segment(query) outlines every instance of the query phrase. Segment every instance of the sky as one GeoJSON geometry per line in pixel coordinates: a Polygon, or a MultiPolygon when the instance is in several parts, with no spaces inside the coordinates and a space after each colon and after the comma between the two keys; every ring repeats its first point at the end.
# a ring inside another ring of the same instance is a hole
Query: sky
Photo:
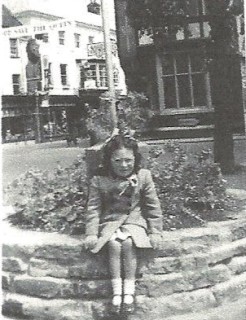
{"type": "MultiPolygon", "coordinates": [[[[76,20],[80,20],[80,14],[82,6],[81,7],[82,2],[86,1],[87,4],[91,1],[89,0],[34,0],[2,0],[2,3],[6,5],[13,13],[19,12],[25,10],[35,10],[67,18],[76,20]]],[[[110,2],[109,6],[113,9],[114,0],[106,0],[110,2]]],[[[97,0],[98,3],[101,0],[97,0]]]]}

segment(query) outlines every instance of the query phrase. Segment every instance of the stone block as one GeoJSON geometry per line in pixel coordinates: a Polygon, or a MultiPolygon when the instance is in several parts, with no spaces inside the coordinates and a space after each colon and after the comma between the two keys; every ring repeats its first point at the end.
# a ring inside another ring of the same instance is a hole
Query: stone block
{"type": "Polygon", "coordinates": [[[108,257],[106,252],[103,253],[95,255],[96,254],[84,253],[82,255],[82,259],[77,263],[72,266],[69,266],[69,277],[75,278],[90,279],[102,279],[109,278],[108,261],[108,257]]]}
{"type": "Polygon", "coordinates": [[[188,243],[186,244],[193,243],[194,243],[207,246],[207,247],[211,246],[210,247],[219,242],[219,236],[217,232],[215,230],[211,229],[195,229],[193,230],[187,231],[186,230],[187,234],[184,234],[181,238],[181,243],[183,244],[188,243]]]}
{"type": "Polygon", "coordinates": [[[188,254],[195,254],[204,253],[208,252],[209,249],[207,245],[196,243],[195,241],[193,242],[186,242],[181,245],[182,246],[181,253],[185,255],[188,254]]]}
{"type": "Polygon", "coordinates": [[[88,298],[86,299],[92,298],[96,298],[96,299],[104,297],[106,298],[110,296],[111,294],[111,285],[110,280],[83,280],[79,280],[76,284],[76,292],[75,296],[79,298],[88,298]]]}
{"type": "Polygon", "coordinates": [[[235,301],[240,298],[243,291],[246,290],[246,273],[242,273],[242,274],[235,276],[228,281],[215,285],[212,289],[212,291],[215,297],[218,304],[227,303],[225,302],[235,301]]]}
{"type": "Polygon", "coordinates": [[[3,243],[2,248],[2,255],[3,257],[16,258],[20,258],[22,261],[27,263],[33,254],[34,254],[36,247],[32,246],[25,246],[13,244],[7,244],[3,243]]]}
{"type": "Polygon", "coordinates": [[[135,314],[128,317],[128,320],[136,320],[156,319],[161,320],[167,317],[174,316],[185,313],[199,311],[204,309],[211,308],[217,306],[216,301],[212,293],[209,289],[204,289],[191,292],[178,293],[168,296],[151,298],[143,296],[138,296],[136,300],[136,310],[135,314]]]}
{"type": "MultiPolygon", "coordinates": [[[[15,294],[7,294],[4,299],[3,308],[5,315],[12,316],[22,319],[57,320],[65,319],[67,318],[62,318],[64,313],[69,314],[80,313],[80,319],[87,320],[93,320],[94,318],[92,311],[92,302],[88,301],[77,300],[67,299],[54,299],[50,300],[31,297],[15,294]]],[[[73,320],[70,316],[69,320],[73,320]]]]}
{"type": "Polygon", "coordinates": [[[63,264],[70,265],[79,262],[83,259],[88,259],[88,255],[84,252],[82,252],[82,244],[81,246],[51,245],[44,245],[46,246],[41,246],[37,248],[33,256],[34,257],[40,259],[47,260],[45,259],[51,260],[55,260],[57,264],[65,265],[63,264]]]}
{"type": "Polygon", "coordinates": [[[208,258],[207,254],[192,254],[188,255],[182,256],[180,258],[181,263],[181,267],[183,271],[199,270],[202,269],[206,268],[208,265],[208,258]]]}
{"type": "Polygon", "coordinates": [[[231,278],[231,274],[228,268],[224,265],[220,265],[210,268],[205,268],[202,270],[196,271],[192,271],[184,273],[184,277],[189,284],[189,289],[192,290],[204,288],[209,287],[221,282],[229,280],[231,278]]]}
{"type": "Polygon", "coordinates": [[[68,278],[69,276],[69,267],[64,265],[57,264],[56,261],[43,260],[34,258],[31,258],[28,270],[28,274],[32,276],[33,277],[42,277],[49,276],[57,278],[68,278]]]}
{"type": "Polygon", "coordinates": [[[51,299],[52,298],[59,297],[60,295],[61,289],[64,284],[70,284],[68,281],[49,277],[38,278],[34,278],[27,276],[19,276],[14,278],[13,285],[15,292],[20,294],[51,299]]]}
{"type": "Polygon", "coordinates": [[[172,294],[176,292],[180,292],[184,291],[189,288],[181,273],[173,273],[172,274],[162,275],[144,275],[143,278],[138,280],[136,289],[137,293],[138,294],[142,295],[146,295],[150,297],[154,297],[165,296],[172,294]]]}
{"type": "Polygon", "coordinates": [[[246,238],[246,223],[242,224],[236,227],[232,228],[231,232],[233,236],[233,241],[240,239],[246,238]]]}
{"type": "Polygon", "coordinates": [[[3,272],[2,273],[2,289],[5,290],[10,290],[11,288],[12,283],[13,279],[13,275],[12,277],[9,273],[3,272]]]}
{"type": "Polygon", "coordinates": [[[11,272],[16,273],[21,273],[26,272],[27,268],[27,264],[22,261],[21,259],[17,258],[3,257],[2,262],[2,267],[3,271],[11,272]]]}
{"type": "Polygon", "coordinates": [[[232,272],[236,274],[240,274],[244,272],[246,272],[246,256],[243,256],[239,257],[234,257],[228,265],[229,268],[232,272]]]}
{"type": "Polygon", "coordinates": [[[171,241],[163,240],[162,242],[161,249],[157,251],[157,255],[160,257],[176,257],[180,256],[181,252],[181,247],[179,242],[177,241],[171,241]]]}
{"type": "Polygon", "coordinates": [[[148,264],[146,268],[141,270],[143,274],[165,274],[175,272],[175,273],[181,271],[181,263],[179,258],[173,257],[167,257],[165,258],[159,258],[153,259],[155,260],[148,264]]]}
{"type": "Polygon", "coordinates": [[[209,261],[207,261],[211,264],[215,264],[224,260],[229,259],[227,258],[232,258],[237,255],[245,255],[246,253],[246,237],[245,239],[241,239],[233,242],[233,243],[223,245],[223,246],[215,248],[212,248],[209,254],[209,261]]]}

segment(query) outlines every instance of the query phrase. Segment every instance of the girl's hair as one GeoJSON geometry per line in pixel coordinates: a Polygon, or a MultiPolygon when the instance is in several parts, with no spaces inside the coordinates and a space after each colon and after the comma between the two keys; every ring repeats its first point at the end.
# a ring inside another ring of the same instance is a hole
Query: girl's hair
{"type": "Polygon", "coordinates": [[[107,175],[107,174],[112,173],[111,168],[111,157],[114,151],[123,148],[131,149],[133,152],[135,159],[135,163],[133,172],[136,173],[140,170],[141,156],[139,152],[139,150],[137,140],[127,135],[120,135],[120,134],[111,138],[105,145],[103,149],[102,169],[103,173],[107,175]]]}

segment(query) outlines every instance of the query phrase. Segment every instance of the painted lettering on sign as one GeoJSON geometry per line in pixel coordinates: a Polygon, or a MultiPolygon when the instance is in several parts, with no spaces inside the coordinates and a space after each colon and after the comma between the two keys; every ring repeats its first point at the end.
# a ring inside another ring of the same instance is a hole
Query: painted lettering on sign
{"type": "Polygon", "coordinates": [[[11,37],[15,37],[28,36],[37,33],[43,32],[45,31],[58,29],[65,28],[69,27],[73,25],[73,21],[64,20],[60,20],[62,21],[53,22],[49,24],[43,25],[19,27],[12,27],[2,31],[2,35],[4,36],[11,37]]]}

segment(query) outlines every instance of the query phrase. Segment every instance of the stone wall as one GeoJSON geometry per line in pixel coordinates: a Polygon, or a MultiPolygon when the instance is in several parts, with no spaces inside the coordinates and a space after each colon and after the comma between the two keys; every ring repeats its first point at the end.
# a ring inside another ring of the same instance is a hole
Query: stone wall
{"type": "MultiPolygon", "coordinates": [[[[3,274],[3,314],[16,319],[77,320],[96,320],[109,319],[108,314],[111,290],[107,266],[107,258],[104,254],[95,256],[86,252],[82,248],[83,238],[77,236],[71,237],[64,235],[19,230],[6,224],[3,228],[4,232],[2,254],[3,274]]],[[[136,309],[135,314],[128,317],[129,320],[153,319],[160,320],[178,317],[185,314],[195,314],[238,299],[244,297],[246,302],[246,216],[244,211],[238,219],[225,222],[217,222],[209,223],[207,227],[168,232],[163,232],[163,245],[156,258],[148,265],[142,266],[139,270],[137,282],[136,309]]],[[[195,319],[200,319],[198,315],[195,319]]]]}

